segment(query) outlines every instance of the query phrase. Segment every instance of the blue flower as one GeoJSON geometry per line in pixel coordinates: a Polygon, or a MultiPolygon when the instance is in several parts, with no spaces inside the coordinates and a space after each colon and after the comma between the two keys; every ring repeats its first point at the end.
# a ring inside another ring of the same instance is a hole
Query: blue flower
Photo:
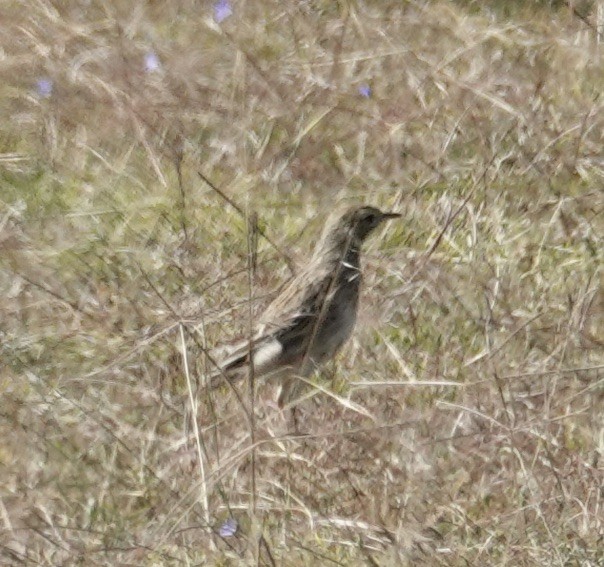
{"type": "Polygon", "coordinates": [[[214,18],[217,23],[221,23],[222,22],[233,14],[231,3],[227,0],[218,0],[214,5],[214,18]]]}
{"type": "Polygon", "coordinates": [[[36,92],[40,98],[47,98],[51,96],[53,91],[53,82],[50,78],[44,77],[37,80],[36,85],[36,92]]]}
{"type": "Polygon", "coordinates": [[[222,524],[219,530],[219,535],[224,538],[231,537],[236,534],[238,528],[238,524],[236,520],[232,518],[229,518],[222,524]]]}
{"type": "Polygon", "coordinates": [[[371,97],[372,93],[372,91],[371,87],[367,84],[363,84],[358,87],[358,91],[359,93],[362,97],[367,98],[371,97]]]}
{"type": "Polygon", "coordinates": [[[151,51],[145,54],[144,59],[144,67],[145,71],[149,73],[153,73],[159,71],[161,67],[161,64],[159,58],[155,52],[151,51]]]}

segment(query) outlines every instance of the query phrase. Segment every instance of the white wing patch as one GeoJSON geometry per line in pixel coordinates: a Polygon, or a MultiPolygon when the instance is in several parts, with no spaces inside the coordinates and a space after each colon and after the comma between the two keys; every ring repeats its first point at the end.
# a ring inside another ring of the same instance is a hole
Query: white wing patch
{"type": "Polygon", "coordinates": [[[274,339],[258,347],[253,356],[253,361],[255,369],[262,371],[265,369],[269,369],[272,365],[276,364],[283,351],[283,346],[278,340],[274,339]]]}

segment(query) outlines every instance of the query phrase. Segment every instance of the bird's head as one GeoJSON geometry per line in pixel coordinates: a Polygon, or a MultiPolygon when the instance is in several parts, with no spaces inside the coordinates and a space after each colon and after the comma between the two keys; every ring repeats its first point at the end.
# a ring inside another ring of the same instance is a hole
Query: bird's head
{"type": "Polygon", "coordinates": [[[342,217],[338,224],[338,228],[348,233],[353,241],[360,243],[364,241],[367,236],[383,222],[387,220],[401,217],[399,213],[384,212],[374,207],[367,206],[348,210],[342,217]]]}
{"type": "Polygon", "coordinates": [[[342,257],[346,257],[351,252],[358,254],[362,244],[369,234],[386,220],[401,217],[398,213],[383,212],[376,208],[369,206],[350,208],[334,223],[330,225],[321,240],[321,242],[314,255],[320,259],[328,258],[337,261],[342,257]]]}

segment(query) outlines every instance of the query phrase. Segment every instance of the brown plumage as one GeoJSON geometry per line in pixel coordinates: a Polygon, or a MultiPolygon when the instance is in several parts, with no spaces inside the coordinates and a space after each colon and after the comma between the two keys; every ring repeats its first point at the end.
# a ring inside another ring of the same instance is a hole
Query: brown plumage
{"type": "Polygon", "coordinates": [[[297,377],[307,378],[319,366],[334,356],[350,336],[355,326],[361,280],[360,251],[366,237],[385,220],[400,217],[398,213],[385,213],[373,207],[361,207],[348,210],[331,229],[318,247],[309,265],[289,282],[261,315],[250,346],[248,339],[234,346],[227,357],[220,361],[220,367],[212,379],[215,386],[225,379],[235,380],[249,375],[249,355],[251,349],[255,377],[276,374],[283,383],[278,401],[280,408],[298,398],[304,382],[297,377]]]}

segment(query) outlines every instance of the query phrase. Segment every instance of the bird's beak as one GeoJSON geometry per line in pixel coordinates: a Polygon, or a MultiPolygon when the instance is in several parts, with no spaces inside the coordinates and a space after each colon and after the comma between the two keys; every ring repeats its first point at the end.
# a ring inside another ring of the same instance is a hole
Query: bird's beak
{"type": "Polygon", "coordinates": [[[382,220],[387,220],[396,218],[400,218],[402,216],[400,213],[388,212],[383,214],[382,220]]]}

